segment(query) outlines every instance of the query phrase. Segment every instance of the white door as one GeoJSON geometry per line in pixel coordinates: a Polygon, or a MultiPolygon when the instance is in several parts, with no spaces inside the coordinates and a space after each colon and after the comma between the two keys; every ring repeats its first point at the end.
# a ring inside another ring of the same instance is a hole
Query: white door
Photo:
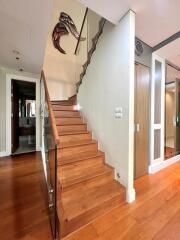
{"type": "Polygon", "coordinates": [[[165,60],[154,53],[152,55],[152,71],[151,92],[151,131],[150,152],[150,162],[151,166],[160,162],[164,160],[164,126],[165,104],[165,60]]]}

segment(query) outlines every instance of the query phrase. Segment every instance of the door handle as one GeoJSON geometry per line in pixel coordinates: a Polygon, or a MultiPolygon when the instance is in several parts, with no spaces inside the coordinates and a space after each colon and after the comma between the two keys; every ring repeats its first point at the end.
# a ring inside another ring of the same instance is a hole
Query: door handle
{"type": "Polygon", "coordinates": [[[140,130],[140,124],[138,123],[136,124],[134,124],[134,132],[139,132],[140,130]]]}
{"type": "Polygon", "coordinates": [[[177,125],[179,122],[179,118],[180,117],[176,116],[176,121],[177,125]]]}
{"type": "Polygon", "coordinates": [[[136,131],[139,132],[140,130],[140,124],[138,122],[136,125],[136,131]]]}
{"type": "Polygon", "coordinates": [[[173,126],[176,126],[176,116],[173,116],[173,126]]]}

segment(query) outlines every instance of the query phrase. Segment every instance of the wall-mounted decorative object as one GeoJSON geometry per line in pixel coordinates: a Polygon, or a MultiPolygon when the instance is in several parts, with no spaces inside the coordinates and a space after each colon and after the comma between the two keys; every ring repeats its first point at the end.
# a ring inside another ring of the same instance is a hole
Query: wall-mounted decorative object
{"type": "Polygon", "coordinates": [[[135,41],[135,52],[137,56],[141,56],[143,52],[143,45],[141,41],[137,39],[135,41]]]}
{"type": "MultiPolygon", "coordinates": [[[[68,35],[70,31],[73,36],[78,40],[80,35],[76,28],[75,24],[72,19],[67,13],[63,12],[60,13],[59,21],[55,26],[52,35],[52,39],[54,46],[57,50],[63,54],[67,54],[66,53],[62,48],[60,45],[60,38],[64,35],[68,35]],[[69,32],[68,30],[69,28],[69,32]]],[[[84,38],[79,39],[82,41],[86,39],[84,38]]]]}

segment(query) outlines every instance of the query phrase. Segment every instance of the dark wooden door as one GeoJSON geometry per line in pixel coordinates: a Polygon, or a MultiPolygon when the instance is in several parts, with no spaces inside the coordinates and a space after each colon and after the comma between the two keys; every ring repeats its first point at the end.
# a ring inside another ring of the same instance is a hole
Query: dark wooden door
{"type": "Polygon", "coordinates": [[[12,112],[11,120],[12,134],[12,153],[14,153],[19,146],[19,105],[18,88],[16,83],[13,79],[12,81],[11,88],[11,94],[12,112]]]}
{"type": "Polygon", "coordinates": [[[135,160],[135,168],[134,175],[135,173],[135,178],[137,178],[146,174],[147,174],[148,166],[149,141],[149,81],[150,77],[149,68],[145,66],[140,64],[136,64],[135,67],[135,152],[134,156],[135,160]]]}

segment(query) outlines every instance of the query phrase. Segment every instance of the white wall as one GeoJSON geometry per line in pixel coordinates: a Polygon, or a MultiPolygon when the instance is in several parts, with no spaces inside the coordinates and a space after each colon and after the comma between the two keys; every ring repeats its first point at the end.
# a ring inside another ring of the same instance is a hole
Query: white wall
{"type": "Polygon", "coordinates": [[[60,14],[61,12],[65,12],[70,15],[74,22],[79,32],[80,32],[81,27],[86,7],[80,3],[76,1],[72,0],[53,0],[54,4],[53,11],[51,18],[51,21],[49,27],[49,32],[46,47],[43,68],[48,84],[50,95],[53,100],[57,100],[66,99],[70,96],[75,95],[76,73],[76,57],[74,53],[76,47],[77,41],[71,33],[60,38],[60,43],[61,47],[66,51],[66,54],[61,54],[58,50],[54,48],[52,40],[52,33],[55,26],[58,23],[60,14]]]}
{"type": "Polygon", "coordinates": [[[76,91],[76,87],[75,84],[63,82],[57,80],[49,79],[47,81],[48,91],[49,89],[50,99],[53,100],[66,100],[70,97],[74,95],[76,91]]]}
{"type": "Polygon", "coordinates": [[[78,101],[82,109],[83,114],[88,121],[89,128],[93,131],[94,138],[98,140],[100,149],[104,151],[106,155],[106,161],[116,169],[116,172],[120,174],[120,178],[118,179],[123,185],[127,187],[127,200],[132,201],[135,197],[135,193],[133,187],[133,159],[134,151],[133,147],[134,137],[134,62],[135,18],[134,13],[130,11],[123,18],[117,26],[115,26],[106,21],[103,33],[100,38],[97,47],[82,83],[79,89],[78,97],[78,101]],[[115,118],[115,108],[122,107],[123,111],[123,119],[115,118]]]}

